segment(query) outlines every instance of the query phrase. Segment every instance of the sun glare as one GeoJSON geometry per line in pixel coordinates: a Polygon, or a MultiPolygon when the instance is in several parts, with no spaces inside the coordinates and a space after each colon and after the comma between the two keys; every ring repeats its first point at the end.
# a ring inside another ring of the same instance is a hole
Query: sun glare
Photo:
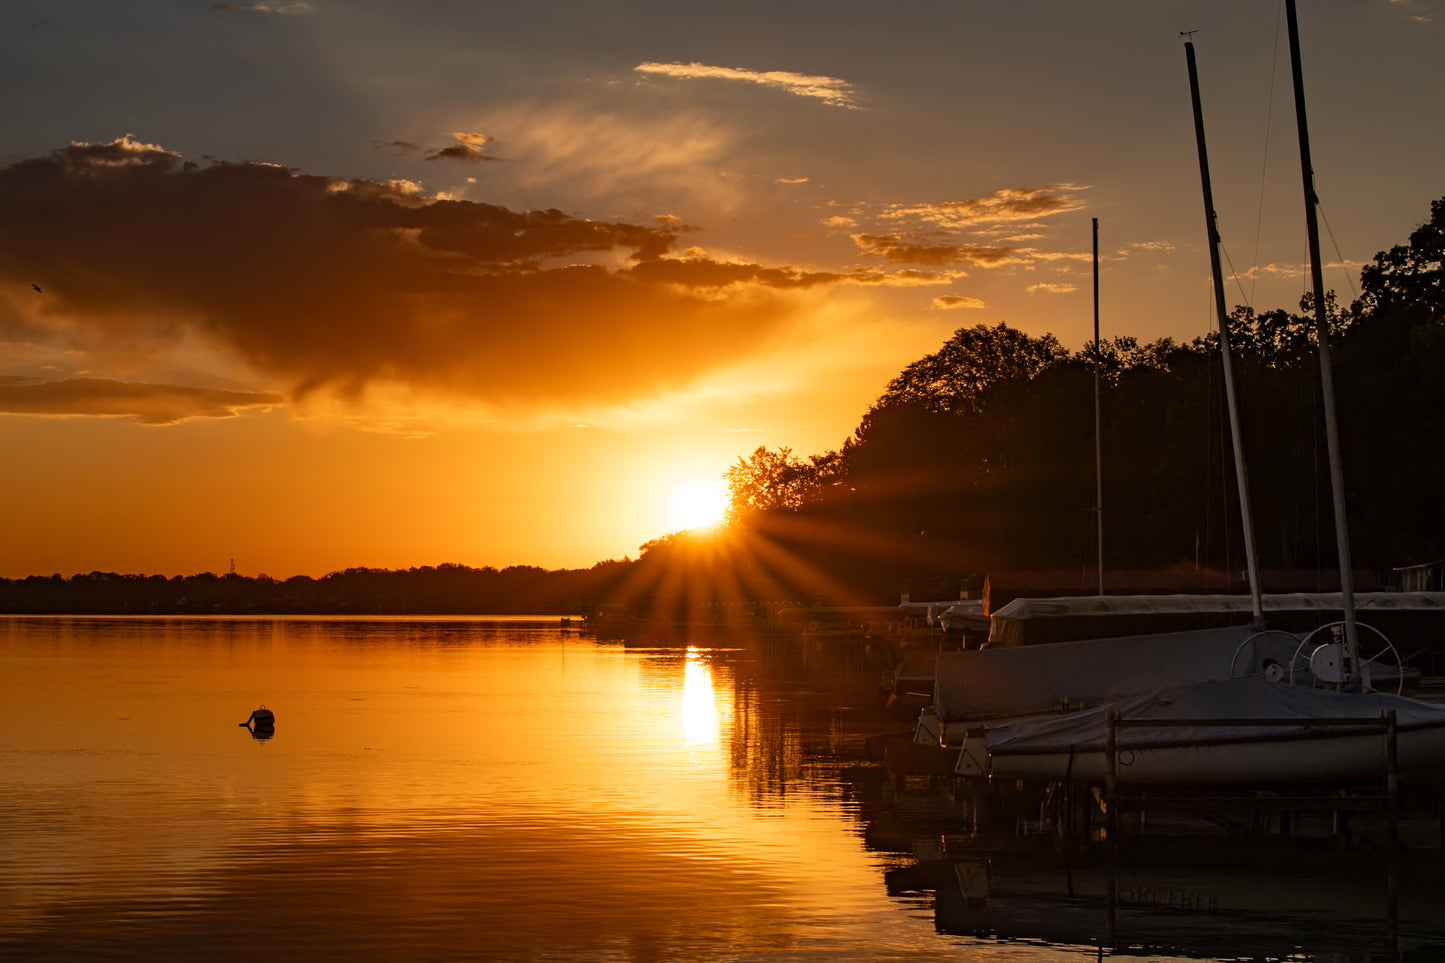
{"type": "Polygon", "coordinates": [[[728,490],[725,482],[719,478],[699,478],[687,479],[674,488],[667,503],[667,518],[670,531],[690,530],[715,525],[723,519],[728,506],[728,490]]]}

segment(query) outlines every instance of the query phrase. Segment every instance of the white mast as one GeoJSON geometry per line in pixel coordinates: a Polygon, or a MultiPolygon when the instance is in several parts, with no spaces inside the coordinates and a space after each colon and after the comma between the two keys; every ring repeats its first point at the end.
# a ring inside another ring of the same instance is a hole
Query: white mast
{"type": "Polygon", "coordinates": [[[1092,218],[1093,265],[1093,302],[1095,359],[1094,374],[1095,439],[1096,459],[1096,502],[1095,506],[1096,520],[1098,579],[1098,595],[1104,596],[1103,508],[1102,503],[1102,451],[1100,381],[1099,369],[1102,363],[1102,348],[1100,343],[1099,300],[1098,218],[1092,218]]]}
{"type": "Polygon", "coordinates": [[[1314,297],[1315,324],[1321,373],[1322,402],[1330,473],[1342,605],[1344,616],[1347,669],[1351,676],[1358,671],[1358,634],[1354,601],[1350,550],[1328,331],[1328,322],[1319,243],[1317,215],[1318,198],[1315,192],[1306,117],[1295,1],[1286,0],[1286,7],[1292,66],[1294,93],[1314,297]]]}
{"type": "Polygon", "coordinates": [[[1254,625],[1263,626],[1262,602],[1258,576],[1252,513],[1251,509],[1227,328],[1228,323],[1219,253],[1219,240],[1210,179],[1193,42],[1185,42],[1190,83],[1213,280],[1215,301],[1217,311],[1226,398],[1230,424],[1236,477],[1243,529],[1248,580],[1250,588],[1254,625]]]}

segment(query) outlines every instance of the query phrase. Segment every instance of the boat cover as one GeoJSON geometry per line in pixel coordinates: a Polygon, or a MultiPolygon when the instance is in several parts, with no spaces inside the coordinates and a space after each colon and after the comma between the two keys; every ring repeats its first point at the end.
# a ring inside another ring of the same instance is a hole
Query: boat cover
{"type": "MultiPolygon", "coordinates": [[[[1021,645],[1247,623],[1252,615],[1251,598],[1239,595],[1136,595],[1128,596],[1089,596],[1050,598],[1017,598],[991,614],[990,645],[1021,645]]],[[[1413,592],[1356,593],[1354,597],[1357,613],[1367,620],[1370,613],[1445,612],[1445,593],[1413,592]]],[[[1343,610],[1340,592],[1271,594],[1262,596],[1262,609],[1266,614],[1313,613],[1327,621],[1339,618],[1343,610]]]]}
{"type": "Polygon", "coordinates": [[[988,727],[987,744],[991,753],[1022,753],[1103,750],[1106,739],[1106,711],[1113,710],[1122,719],[1197,720],[1279,719],[1279,725],[1230,725],[1131,727],[1116,729],[1116,747],[1127,748],[1212,744],[1314,737],[1358,731],[1379,731],[1378,725],[1311,725],[1311,719],[1334,718],[1383,719],[1387,711],[1395,710],[1398,730],[1445,726],[1445,706],[1401,696],[1377,692],[1343,692],[1274,682],[1255,676],[1167,688],[1126,698],[1102,707],[1075,713],[988,727]]]}
{"type": "Polygon", "coordinates": [[[935,666],[934,706],[940,719],[948,723],[999,718],[1058,711],[1061,704],[1094,705],[1163,687],[1231,677],[1261,670],[1266,655],[1287,666],[1299,641],[1280,633],[1270,633],[1248,647],[1244,644],[1257,634],[1248,626],[1228,626],[1221,628],[1057,643],[1037,646],[999,647],[939,653],[935,666]]]}

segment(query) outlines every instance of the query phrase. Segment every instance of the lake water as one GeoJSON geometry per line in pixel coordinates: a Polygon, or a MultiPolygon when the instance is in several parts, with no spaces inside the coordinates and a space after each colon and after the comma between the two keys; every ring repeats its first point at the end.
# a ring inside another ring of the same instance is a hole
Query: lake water
{"type": "Polygon", "coordinates": [[[1436,857],[1401,860],[1317,848],[1259,859],[1220,858],[1217,846],[1123,865],[1060,855],[1055,844],[1006,835],[971,837],[960,807],[942,787],[891,782],[864,758],[864,737],[903,727],[880,709],[877,662],[859,645],[758,642],[716,636],[662,647],[603,642],[548,620],[367,619],[0,618],[0,958],[8,959],[823,960],[1074,960],[1107,956],[1331,959],[1445,959],[1445,891],[1436,857]],[[277,714],[275,734],[263,740],[237,724],[263,702],[277,714]]]}

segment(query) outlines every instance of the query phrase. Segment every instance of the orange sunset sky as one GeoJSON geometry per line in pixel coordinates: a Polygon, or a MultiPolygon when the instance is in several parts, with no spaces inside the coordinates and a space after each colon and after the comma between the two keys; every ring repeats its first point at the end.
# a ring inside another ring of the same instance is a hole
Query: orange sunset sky
{"type": "MultiPolygon", "coordinates": [[[[0,575],[225,572],[320,575],[347,566],[471,565],[577,567],[627,555],[668,529],[667,496],[688,478],[714,478],[760,444],[809,454],[839,447],[892,377],[964,326],[1004,322],[1079,349],[1092,334],[1090,218],[1099,218],[1103,334],[1191,339],[1209,332],[1213,313],[1182,30],[1194,30],[1231,302],[1294,309],[1309,280],[1282,4],[1269,0],[822,3],[536,2],[9,0],[0,33],[0,575]]],[[[1300,0],[1303,57],[1330,286],[1350,301],[1361,264],[1407,236],[1445,191],[1445,4],[1438,0],[1300,0]]]]}

